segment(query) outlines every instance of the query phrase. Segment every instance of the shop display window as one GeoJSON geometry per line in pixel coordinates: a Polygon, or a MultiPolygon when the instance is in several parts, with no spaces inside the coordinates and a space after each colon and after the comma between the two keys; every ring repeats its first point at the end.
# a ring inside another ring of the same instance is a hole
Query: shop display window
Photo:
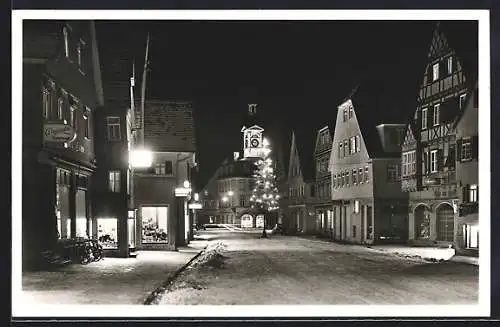
{"type": "Polygon", "coordinates": [[[76,236],[79,237],[86,238],[88,237],[87,230],[87,220],[85,217],[83,218],[80,217],[76,219],[76,236]]]}
{"type": "Polygon", "coordinates": [[[258,215],[256,218],[256,228],[263,228],[264,226],[264,215],[258,215]]]}
{"type": "Polygon", "coordinates": [[[142,231],[142,243],[167,243],[167,229],[168,207],[141,207],[142,231]]]}
{"type": "Polygon", "coordinates": [[[98,230],[98,240],[104,249],[118,249],[117,230],[117,218],[97,218],[98,230]]]}
{"type": "Polygon", "coordinates": [[[249,228],[253,227],[253,218],[252,216],[248,214],[245,214],[241,216],[241,227],[244,228],[249,228]]]}

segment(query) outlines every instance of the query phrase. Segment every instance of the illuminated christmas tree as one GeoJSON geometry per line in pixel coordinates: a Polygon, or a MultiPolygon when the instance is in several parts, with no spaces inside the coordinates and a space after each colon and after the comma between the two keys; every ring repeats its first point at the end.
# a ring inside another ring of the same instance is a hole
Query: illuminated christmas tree
{"type": "Polygon", "coordinates": [[[257,212],[264,214],[264,220],[263,233],[262,237],[267,237],[266,230],[266,217],[271,212],[277,211],[279,208],[278,204],[279,192],[276,183],[276,176],[274,170],[274,164],[269,155],[271,151],[269,147],[269,142],[264,138],[264,153],[263,157],[255,162],[255,169],[253,177],[255,178],[255,184],[250,201],[252,205],[252,208],[257,209],[257,212]]]}

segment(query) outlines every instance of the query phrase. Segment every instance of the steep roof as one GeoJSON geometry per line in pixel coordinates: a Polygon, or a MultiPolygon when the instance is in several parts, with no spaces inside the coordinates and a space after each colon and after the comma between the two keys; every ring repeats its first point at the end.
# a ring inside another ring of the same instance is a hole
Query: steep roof
{"type": "Polygon", "coordinates": [[[395,103],[391,95],[391,90],[390,85],[383,81],[372,78],[366,79],[355,87],[346,98],[344,102],[350,99],[353,105],[356,118],[369,154],[371,158],[399,156],[399,154],[393,153],[388,153],[383,150],[381,139],[376,128],[377,125],[384,124],[406,124],[411,116],[414,112],[414,106],[410,106],[402,103],[395,103]]]}
{"type": "Polygon", "coordinates": [[[314,179],[314,173],[315,169],[314,162],[314,155],[316,136],[315,129],[316,125],[312,123],[308,124],[304,123],[305,124],[296,124],[293,128],[293,132],[295,136],[295,141],[299,157],[302,174],[304,181],[309,181],[314,179]]]}
{"type": "MultiPolygon", "coordinates": [[[[144,132],[145,144],[150,147],[152,151],[167,152],[196,152],[195,131],[192,103],[188,101],[164,100],[147,100],[145,104],[144,121],[144,132]]],[[[140,115],[138,107],[136,111],[140,115]]]]}
{"type": "Polygon", "coordinates": [[[458,58],[465,73],[467,79],[471,85],[472,88],[478,75],[478,21],[446,21],[436,25],[436,29],[439,29],[443,34],[447,41],[450,48],[455,51],[455,53],[458,58]]]}

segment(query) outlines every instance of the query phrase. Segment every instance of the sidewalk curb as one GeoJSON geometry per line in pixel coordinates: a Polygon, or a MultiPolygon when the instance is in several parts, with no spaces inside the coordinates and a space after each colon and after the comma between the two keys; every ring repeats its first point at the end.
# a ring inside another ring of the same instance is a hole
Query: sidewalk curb
{"type": "Polygon", "coordinates": [[[154,301],[158,298],[158,296],[164,293],[166,289],[170,286],[177,277],[182,272],[193,262],[207,249],[209,241],[206,246],[204,246],[202,250],[198,251],[198,253],[191,258],[187,263],[183,265],[173,273],[168,276],[167,280],[149,294],[144,301],[141,301],[143,305],[152,305],[154,301]]]}

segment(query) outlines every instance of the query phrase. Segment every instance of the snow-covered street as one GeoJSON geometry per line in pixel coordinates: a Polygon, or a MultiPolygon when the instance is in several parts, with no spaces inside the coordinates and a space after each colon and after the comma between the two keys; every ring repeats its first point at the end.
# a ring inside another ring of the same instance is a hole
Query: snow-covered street
{"type": "Polygon", "coordinates": [[[439,263],[432,263],[419,259],[403,257],[380,252],[361,246],[321,242],[289,236],[274,236],[268,239],[259,239],[259,232],[245,233],[223,229],[202,231],[205,237],[211,240],[209,247],[196,263],[185,270],[156,303],[161,304],[189,305],[193,304],[232,305],[261,304],[459,304],[475,304],[478,298],[478,266],[448,261],[439,263]]]}

